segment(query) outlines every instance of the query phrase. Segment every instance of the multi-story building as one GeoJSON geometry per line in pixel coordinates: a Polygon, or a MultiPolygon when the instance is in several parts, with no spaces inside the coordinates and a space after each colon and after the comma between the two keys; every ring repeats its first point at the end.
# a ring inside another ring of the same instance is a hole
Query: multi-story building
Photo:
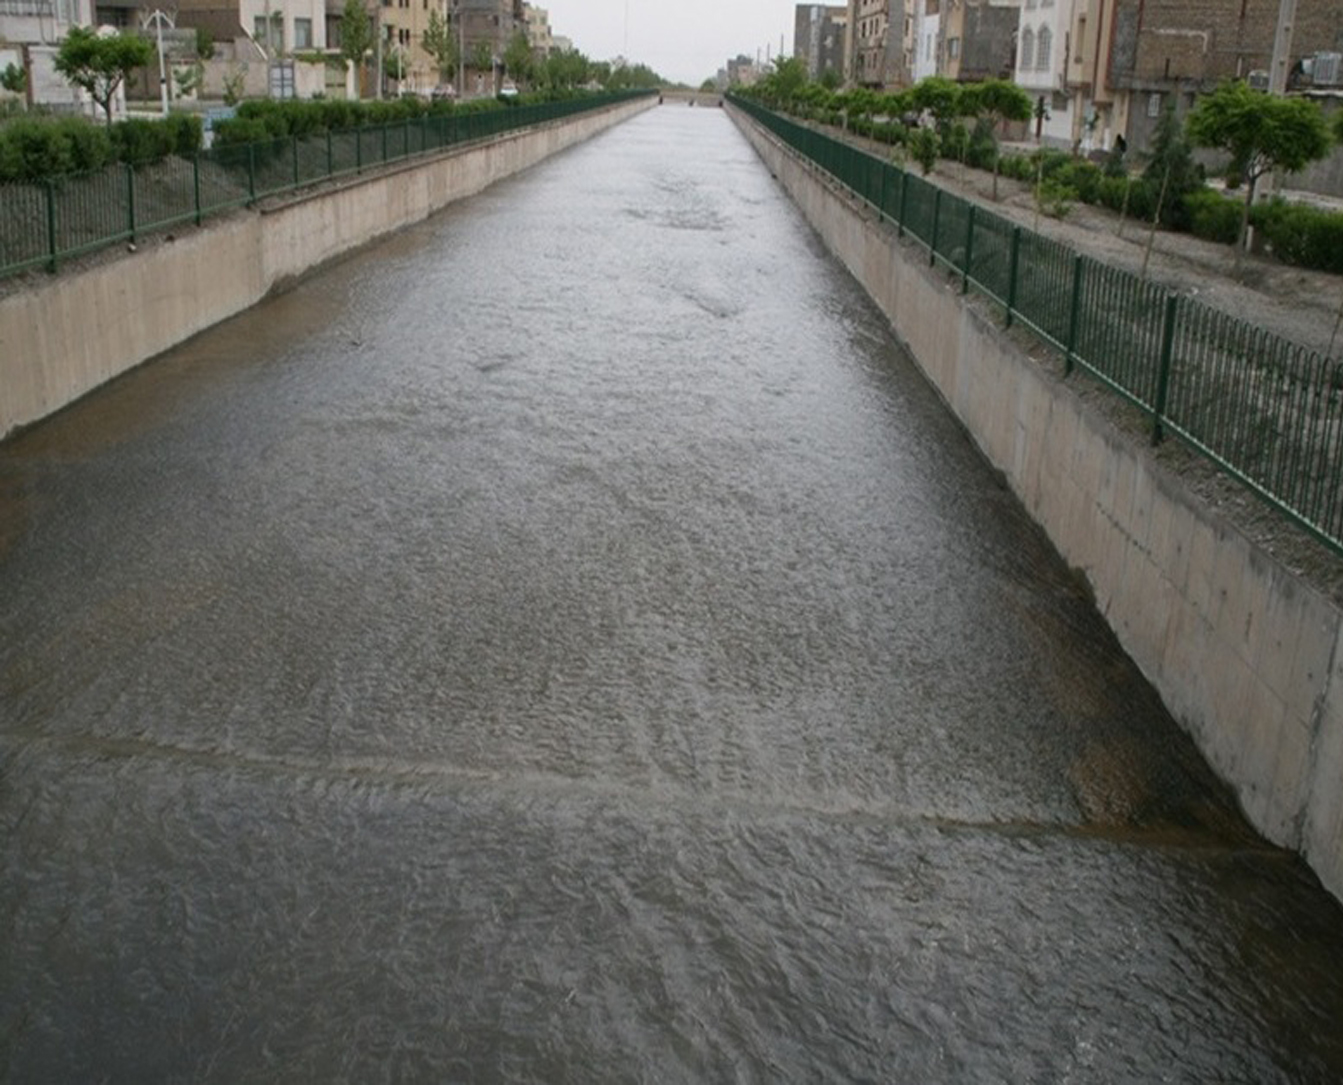
{"type": "Polygon", "coordinates": [[[1080,142],[1085,104],[1072,90],[1088,82],[1077,65],[1086,52],[1074,32],[1074,23],[1080,20],[1084,26],[1089,0],[1023,0],[1019,15],[1015,69],[1015,81],[1036,102],[1036,115],[1032,130],[1041,141],[1058,145],[1072,145],[1080,142]]]}
{"type": "Polygon", "coordinates": [[[844,6],[833,6],[817,4],[798,4],[795,10],[794,55],[806,63],[809,79],[819,80],[825,72],[832,72],[842,80],[844,76],[845,45],[848,26],[848,8],[844,6]]]}
{"type": "Polygon", "coordinates": [[[530,4],[524,4],[527,37],[534,54],[539,58],[549,57],[553,47],[553,39],[547,10],[530,4]]]}
{"type": "MultiPolygon", "coordinates": [[[[54,62],[59,43],[74,26],[95,26],[95,9],[91,0],[5,0],[0,5],[0,70],[11,64],[27,73],[26,97],[29,104],[92,113],[95,108],[87,95],[75,88],[55,70],[54,62]]],[[[119,93],[113,103],[114,115],[124,110],[124,97],[119,93]]]]}
{"type": "Polygon", "coordinates": [[[500,88],[503,58],[509,42],[515,33],[527,31],[523,0],[449,0],[452,26],[459,39],[465,62],[463,90],[467,96],[495,94],[500,88]]]}
{"type": "Polygon", "coordinates": [[[848,11],[850,31],[848,57],[846,68],[847,81],[860,86],[882,88],[888,84],[888,55],[887,36],[892,0],[848,0],[848,11]]]}
{"type": "Polygon", "coordinates": [[[1015,66],[1017,29],[1022,0],[963,0],[948,5],[940,20],[941,50],[939,73],[959,82],[975,82],[991,78],[1013,79],[1015,66]]]}
{"type": "Polygon", "coordinates": [[[941,0],[913,0],[912,17],[912,33],[911,82],[916,83],[927,77],[938,74],[941,56],[941,0]]]}
{"type": "MultiPolygon", "coordinates": [[[[1114,131],[1124,133],[1131,148],[1146,148],[1159,115],[1168,103],[1183,115],[1199,92],[1213,89],[1222,79],[1245,78],[1267,89],[1280,10],[1279,0],[1104,0],[1093,0],[1099,7],[1099,21],[1114,34],[1098,45],[1107,62],[1104,74],[1113,98],[1107,119],[1114,131]]],[[[1340,80],[1339,64],[1330,57],[1343,51],[1343,10],[1337,0],[1297,0],[1292,21],[1291,52],[1286,68],[1301,77],[1309,59],[1312,70],[1317,53],[1326,56],[1320,70],[1335,84],[1340,80]]]]}

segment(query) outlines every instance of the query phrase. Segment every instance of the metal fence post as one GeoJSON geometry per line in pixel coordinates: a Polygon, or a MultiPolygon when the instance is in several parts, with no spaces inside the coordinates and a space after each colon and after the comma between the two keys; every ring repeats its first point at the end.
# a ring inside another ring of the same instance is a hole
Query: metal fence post
{"type": "Polygon", "coordinates": [[[294,188],[299,186],[299,159],[298,138],[295,134],[291,139],[292,175],[294,188]]]}
{"type": "Polygon", "coordinates": [[[136,239],[135,177],[134,167],[129,163],[125,164],[127,183],[127,224],[130,241],[134,243],[136,239]]]}
{"type": "Polygon", "coordinates": [[[1154,398],[1152,444],[1157,445],[1164,437],[1162,422],[1165,413],[1168,396],[1170,371],[1172,363],[1174,335],[1178,308],[1178,296],[1174,294],[1167,294],[1163,325],[1161,353],[1157,379],[1156,393],[1154,398]]]}
{"type": "Polygon", "coordinates": [[[1009,267],[1009,277],[1005,326],[1010,328],[1013,323],[1017,299],[1019,259],[1021,232],[1021,226],[1014,226],[1012,233],[1009,267]]]}
{"type": "Polygon", "coordinates": [[[972,259],[975,212],[976,208],[972,203],[968,210],[963,260],[962,294],[967,294],[969,290],[971,263],[972,259]]]}
{"type": "Polygon", "coordinates": [[[58,254],[55,197],[55,181],[48,180],[45,185],[46,193],[47,223],[48,247],[50,259],[48,267],[50,272],[54,273],[57,269],[57,252],[58,254]]]}
{"type": "Polygon", "coordinates": [[[1076,255],[1073,262],[1073,275],[1068,332],[1064,362],[1065,375],[1071,374],[1072,370],[1079,322],[1083,263],[1082,256],[1076,255]]]}
{"type": "Polygon", "coordinates": [[[906,214],[906,200],[909,174],[908,170],[901,168],[901,186],[899,206],[899,217],[897,225],[897,236],[901,238],[903,237],[906,214]]]}
{"type": "Polygon", "coordinates": [[[384,123],[381,127],[382,156],[381,160],[384,165],[388,160],[388,124],[384,123]]]}
{"type": "Polygon", "coordinates": [[[198,151],[193,154],[192,160],[193,170],[193,193],[195,212],[195,222],[197,226],[201,226],[203,215],[201,193],[200,170],[199,162],[200,152],[198,151]]]}
{"type": "Polygon", "coordinates": [[[247,144],[248,150],[248,181],[249,203],[254,203],[256,198],[255,167],[255,144],[250,142],[247,144]]]}
{"type": "Polygon", "coordinates": [[[362,171],[362,126],[357,126],[353,129],[356,139],[356,172],[362,171]]]}
{"type": "Polygon", "coordinates": [[[326,132],[326,157],[327,177],[334,175],[333,139],[331,130],[328,128],[326,132]]]}
{"type": "Polygon", "coordinates": [[[930,267],[935,266],[940,217],[940,212],[943,190],[939,186],[935,190],[934,211],[930,247],[930,267]]]}

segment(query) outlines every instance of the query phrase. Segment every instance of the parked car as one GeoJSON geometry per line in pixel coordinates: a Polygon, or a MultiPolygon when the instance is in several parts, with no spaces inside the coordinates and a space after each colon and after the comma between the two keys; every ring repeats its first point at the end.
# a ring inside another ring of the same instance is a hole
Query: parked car
{"type": "Polygon", "coordinates": [[[502,97],[514,97],[518,95],[519,91],[513,80],[505,79],[498,94],[502,97]]]}
{"type": "Polygon", "coordinates": [[[457,94],[456,88],[452,84],[444,83],[435,86],[431,93],[431,100],[438,101],[451,100],[456,98],[457,94]]]}

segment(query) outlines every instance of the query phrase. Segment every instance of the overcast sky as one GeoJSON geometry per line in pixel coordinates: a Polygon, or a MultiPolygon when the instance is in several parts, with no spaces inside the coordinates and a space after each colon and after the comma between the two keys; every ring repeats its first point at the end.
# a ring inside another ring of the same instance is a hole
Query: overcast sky
{"type": "Polygon", "coordinates": [[[796,0],[612,0],[537,0],[537,5],[547,10],[553,34],[571,38],[576,48],[593,60],[608,60],[623,54],[634,63],[643,63],[670,80],[697,86],[724,66],[728,57],[764,55],[767,45],[771,56],[778,54],[781,34],[786,54],[793,49],[793,23],[796,0]]]}

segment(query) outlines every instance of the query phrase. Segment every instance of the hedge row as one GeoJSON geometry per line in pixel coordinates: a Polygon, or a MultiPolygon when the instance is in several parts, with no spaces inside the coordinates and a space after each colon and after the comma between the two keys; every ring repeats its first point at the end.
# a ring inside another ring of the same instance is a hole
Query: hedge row
{"type": "Polygon", "coordinates": [[[483,112],[580,96],[572,91],[505,98],[480,98],[458,103],[447,101],[430,102],[417,96],[369,102],[336,99],[290,100],[259,99],[245,102],[238,107],[235,118],[217,123],[214,128],[216,145],[234,145],[294,137],[303,138],[370,125],[379,126],[429,116],[483,112]]]}
{"type": "MultiPolygon", "coordinates": [[[[1000,167],[1003,174],[1032,184],[1039,177],[1056,191],[1062,191],[1083,202],[1107,207],[1136,219],[1150,222],[1156,213],[1161,187],[1151,178],[1108,173],[1096,164],[1048,149],[1029,155],[1005,156],[1000,167]]],[[[1285,264],[1343,274],[1343,213],[1275,199],[1252,207],[1250,221],[1273,256],[1285,264]]],[[[1238,239],[1243,207],[1243,196],[1229,197],[1207,187],[1200,187],[1162,208],[1162,224],[1210,241],[1231,245],[1238,239]]]]}
{"type": "Polygon", "coordinates": [[[173,113],[162,121],[126,120],[109,127],[78,117],[19,117],[0,126],[0,181],[39,181],[64,175],[93,171],[119,161],[136,167],[161,161],[171,155],[189,156],[201,148],[203,126],[199,117],[173,113]]]}

